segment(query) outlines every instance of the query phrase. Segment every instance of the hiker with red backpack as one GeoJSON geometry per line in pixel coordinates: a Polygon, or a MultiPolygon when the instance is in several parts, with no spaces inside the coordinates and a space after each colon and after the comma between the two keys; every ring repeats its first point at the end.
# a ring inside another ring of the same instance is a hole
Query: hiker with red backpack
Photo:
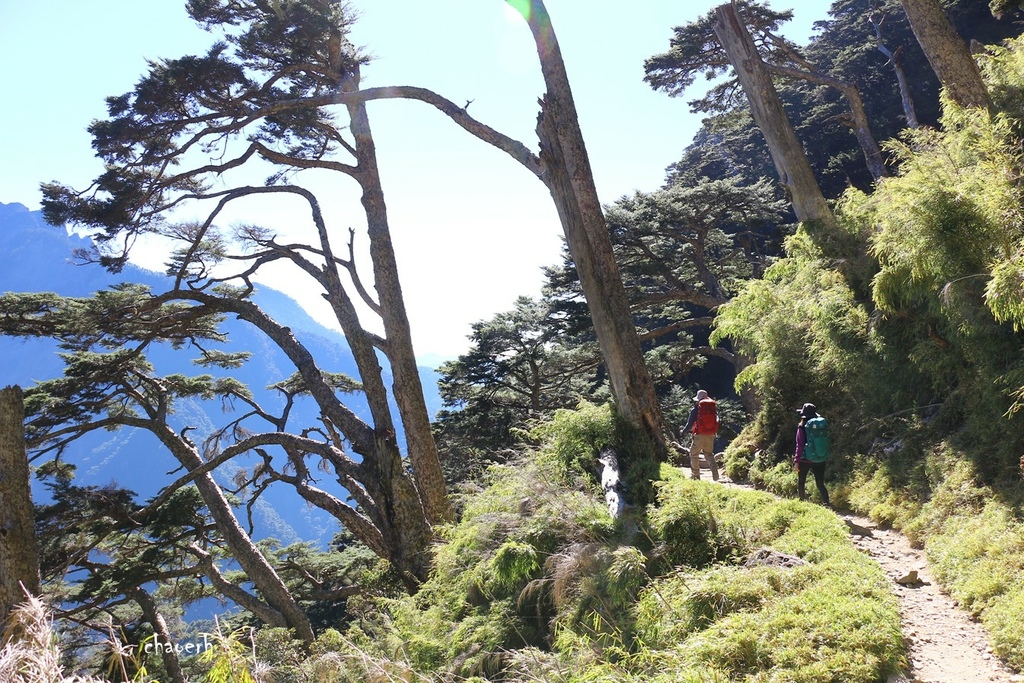
{"type": "Polygon", "coordinates": [[[715,481],[719,481],[719,473],[714,453],[714,444],[719,425],[717,414],[717,405],[705,390],[699,390],[694,398],[695,404],[691,410],[686,425],[682,428],[680,436],[692,431],[692,443],[690,451],[691,479],[700,479],[700,454],[703,452],[712,472],[712,476],[715,481]]]}
{"type": "Polygon", "coordinates": [[[830,453],[830,449],[826,419],[819,414],[815,405],[806,402],[798,412],[800,419],[797,427],[794,463],[798,473],[798,495],[800,500],[806,500],[805,486],[808,472],[812,472],[823,506],[830,507],[828,492],[824,482],[825,466],[830,453]]]}

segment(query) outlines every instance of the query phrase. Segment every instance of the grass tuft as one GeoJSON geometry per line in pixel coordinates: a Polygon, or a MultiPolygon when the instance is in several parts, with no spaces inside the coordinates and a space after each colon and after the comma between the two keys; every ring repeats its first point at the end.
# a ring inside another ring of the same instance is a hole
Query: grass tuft
{"type": "Polygon", "coordinates": [[[29,595],[26,601],[14,609],[9,616],[0,641],[0,681],[7,683],[106,683],[105,679],[76,675],[66,675],[63,671],[60,650],[57,637],[52,628],[52,623],[47,609],[40,598],[29,595]]]}

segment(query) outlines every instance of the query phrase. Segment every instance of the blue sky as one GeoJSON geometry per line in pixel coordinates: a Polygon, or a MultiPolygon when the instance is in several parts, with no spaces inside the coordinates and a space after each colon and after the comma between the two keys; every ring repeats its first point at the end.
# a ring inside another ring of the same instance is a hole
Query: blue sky
{"type": "MultiPolygon", "coordinates": [[[[466,350],[470,323],[510,308],[517,295],[537,295],[542,282],[540,267],[559,261],[561,231],[549,195],[539,181],[505,155],[476,140],[424,104],[384,100],[369,108],[417,353],[424,358],[452,357],[466,350]]],[[[146,60],[204,51],[213,38],[189,21],[182,0],[0,0],[0,87],[4,103],[0,108],[0,201],[39,208],[38,183],[55,179],[82,188],[101,170],[84,129],[92,119],[104,116],[104,97],[128,91],[146,68],[146,60]]],[[[636,190],[654,190],[663,182],[664,168],[677,159],[700,125],[699,117],[688,112],[686,100],[654,92],[642,80],[644,58],[667,49],[672,27],[696,19],[723,0],[619,0],[547,0],[569,73],[600,196],[607,203],[636,190]]],[[[530,34],[522,19],[498,0],[352,0],[360,15],[350,38],[375,58],[364,72],[364,86],[413,85],[430,88],[460,104],[471,99],[470,114],[535,149],[534,126],[543,87],[530,34]]],[[[341,230],[362,225],[354,184],[342,179],[320,190],[329,220],[341,230]]],[[[794,9],[795,19],[785,32],[796,41],[805,42],[814,21],[824,18],[827,4],[810,0],[770,0],[775,9],[794,9]]],[[[285,234],[294,228],[288,206],[262,206],[237,220],[257,220],[285,234]]],[[[325,318],[316,296],[283,273],[272,273],[267,282],[299,299],[316,317],[325,318]]],[[[157,250],[139,254],[144,266],[160,267],[157,250]]]]}

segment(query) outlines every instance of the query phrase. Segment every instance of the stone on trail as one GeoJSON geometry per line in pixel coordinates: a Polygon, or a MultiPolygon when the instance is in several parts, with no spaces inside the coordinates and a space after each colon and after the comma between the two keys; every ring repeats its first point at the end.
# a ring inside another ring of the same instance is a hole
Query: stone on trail
{"type": "Polygon", "coordinates": [[[789,568],[806,565],[808,563],[799,557],[787,555],[769,548],[762,548],[749,554],[744,563],[744,567],[765,566],[789,568]]]}
{"type": "Polygon", "coordinates": [[[930,585],[930,583],[921,579],[917,570],[911,570],[906,574],[899,578],[895,579],[895,582],[899,584],[908,586],[915,585],[930,585]]]}

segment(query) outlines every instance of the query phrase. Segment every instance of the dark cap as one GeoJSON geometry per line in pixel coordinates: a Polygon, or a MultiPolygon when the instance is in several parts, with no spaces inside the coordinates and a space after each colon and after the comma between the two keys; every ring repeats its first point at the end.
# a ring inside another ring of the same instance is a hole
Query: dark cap
{"type": "Polygon", "coordinates": [[[805,403],[802,408],[797,411],[801,418],[807,418],[814,417],[818,415],[816,405],[809,403],[805,403]]]}

